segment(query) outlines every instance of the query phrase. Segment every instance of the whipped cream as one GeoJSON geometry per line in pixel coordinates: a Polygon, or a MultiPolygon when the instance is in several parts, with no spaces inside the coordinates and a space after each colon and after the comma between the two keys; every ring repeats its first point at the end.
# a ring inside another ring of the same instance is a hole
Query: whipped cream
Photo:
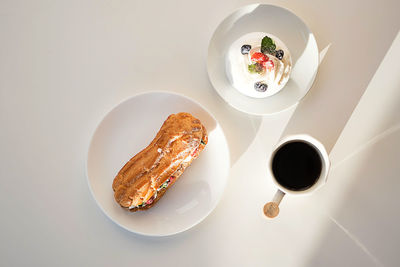
{"type": "Polygon", "coordinates": [[[292,63],[290,52],[283,42],[277,37],[271,34],[263,32],[252,32],[241,37],[233,43],[229,49],[227,56],[227,74],[233,87],[246,96],[257,98],[264,98],[275,94],[281,90],[286,84],[289,79],[292,63]],[[274,54],[266,54],[269,60],[273,62],[274,66],[261,73],[250,73],[248,67],[248,66],[253,63],[250,56],[257,52],[261,52],[261,41],[264,36],[268,36],[275,42],[276,50],[283,50],[284,54],[282,60],[278,59],[274,54]],[[264,83],[268,86],[267,90],[264,92],[257,91],[254,84],[258,82],[264,83]],[[248,54],[243,55],[240,48],[244,45],[251,45],[251,49],[248,54]]]}

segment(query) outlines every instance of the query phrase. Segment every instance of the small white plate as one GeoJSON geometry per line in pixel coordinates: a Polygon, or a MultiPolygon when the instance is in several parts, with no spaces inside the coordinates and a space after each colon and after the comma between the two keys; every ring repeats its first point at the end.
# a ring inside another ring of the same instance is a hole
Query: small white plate
{"type": "Polygon", "coordinates": [[[132,232],[150,236],[165,236],[175,234],[187,230],[202,221],[215,208],[223,193],[228,176],[230,167],[229,149],[223,131],[216,119],[198,103],[186,97],[166,92],[151,92],[132,97],[121,103],[109,112],[100,123],[95,131],[89,147],[87,161],[87,177],[90,189],[98,205],[109,218],[120,226],[132,232]],[[200,119],[208,131],[209,141],[205,148],[186,170],[180,178],[151,209],[132,213],[122,208],[114,201],[112,186],[113,179],[126,162],[150,143],[164,122],[171,113],[188,112],[200,119]]]}
{"type": "Polygon", "coordinates": [[[319,61],[319,54],[317,44],[314,35],[303,21],[298,17],[287,9],[273,5],[261,4],[251,4],[243,7],[237,10],[223,20],[214,33],[209,44],[207,63],[208,73],[211,82],[218,94],[229,104],[233,107],[243,112],[256,115],[263,115],[277,113],[294,105],[306,95],[313,83],[317,73],[319,61]],[[232,43],[242,36],[251,32],[265,32],[270,33],[276,36],[285,43],[291,53],[293,66],[288,83],[280,92],[272,96],[264,98],[254,98],[243,95],[233,87],[226,73],[226,63],[228,50],[232,43]]]}

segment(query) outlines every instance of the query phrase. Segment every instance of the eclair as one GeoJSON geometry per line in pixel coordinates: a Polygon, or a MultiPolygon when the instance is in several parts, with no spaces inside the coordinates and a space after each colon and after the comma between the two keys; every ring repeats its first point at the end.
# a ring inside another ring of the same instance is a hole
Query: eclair
{"type": "Polygon", "coordinates": [[[115,200],[120,206],[133,212],[148,209],[155,205],[166,192],[179,178],[185,170],[206,146],[208,138],[206,129],[199,119],[195,118],[190,113],[181,113],[170,115],[163,124],[153,140],[149,145],[129,160],[118,173],[114,179],[112,186],[115,200]]]}

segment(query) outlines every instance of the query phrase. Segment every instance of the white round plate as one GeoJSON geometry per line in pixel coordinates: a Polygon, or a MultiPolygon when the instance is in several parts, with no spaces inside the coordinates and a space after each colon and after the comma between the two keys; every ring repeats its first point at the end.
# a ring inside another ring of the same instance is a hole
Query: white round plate
{"type": "Polygon", "coordinates": [[[220,96],[229,104],[233,107],[243,112],[256,115],[265,115],[279,112],[294,105],[303,98],[311,87],[313,83],[317,73],[319,61],[319,54],[317,44],[314,35],[303,21],[290,11],[284,8],[272,5],[264,4],[251,4],[243,7],[237,10],[223,20],[214,33],[209,44],[207,63],[208,73],[211,83],[220,96]],[[254,98],[246,96],[242,94],[232,86],[226,72],[227,54],[232,43],[242,36],[251,32],[265,32],[270,33],[276,36],[285,43],[291,53],[293,65],[289,80],[285,87],[278,93],[272,96],[264,98],[254,98]]]}
{"type": "Polygon", "coordinates": [[[87,177],[90,189],[98,205],[111,220],[129,231],[148,236],[165,236],[175,234],[187,230],[202,221],[215,208],[223,193],[228,176],[230,167],[229,149],[223,132],[219,124],[211,114],[195,101],[183,96],[166,92],[151,92],[132,97],[118,105],[107,114],[97,127],[90,143],[87,160],[87,177]],[[162,125],[169,115],[177,112],[188,112],[200,119],[208,131],[209,141],[205,148],[186,170],[180,178],[152,208],[144,211],[132,212],[123,209],[114,201],[112,186],[113,179],[126,162],[150,143],[162,125]]]}

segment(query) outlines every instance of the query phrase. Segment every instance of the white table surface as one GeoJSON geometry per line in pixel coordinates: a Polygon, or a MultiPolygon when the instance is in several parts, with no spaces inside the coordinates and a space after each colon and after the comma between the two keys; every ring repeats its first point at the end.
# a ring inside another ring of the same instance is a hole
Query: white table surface
{"type": "Polygon", "coordinates": [[[400,266],[400,240],[398,199],[400,144],[400,36],[400,1],[272,1],[268,2],[289,8],[303,19],[315,34],[320,50],[327,49],[313,88],[298,106],[272,116],[250,116],[232,109],[215,93],[208,79],[205,64],[208,43],[214,30],[222,19],[237,8],[252,1],[1,1],[0,6],[0,193],[0,266],[323,266],[400,266]],[[151,90],[173,91],[192,97],[209,109],[221,123],[227,137],[231,152],[232,164],[229,180],[223,198],[211,215],[194,228],[175,236],[160,238],[148,238],[131,233],[117,226],[102,213],[90,194],[85,175],[85,160],[89,141],[96,126],[108,110],[129,96],[151,90]],[[262,205],[271,199],[275,190],[266,172],[266,163],[272,147],[284,134],[309,133],[322,141],[331,153],[332,167],[327,185],[312,196],[295,198],[286,197],[281,204],[281,215],[272,221],[262,217],[262,205]]]}

